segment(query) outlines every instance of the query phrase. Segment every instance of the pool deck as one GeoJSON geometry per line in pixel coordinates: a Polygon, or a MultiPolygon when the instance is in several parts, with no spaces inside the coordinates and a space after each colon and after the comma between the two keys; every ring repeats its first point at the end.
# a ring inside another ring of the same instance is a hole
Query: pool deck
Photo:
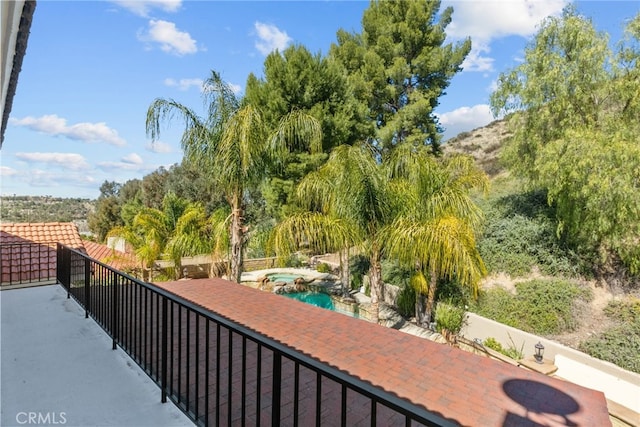
{"type": "Polygon", "coordinates": [[[552,426],[611,426],[604,393],[501,362],[478,356],[450,346],[436,343],[375,324],[363,321],[220,279],[202,279],[158,284],[162,287],[205,308],[336,368],[461,425],[486,427],[543,425],[552,426]]]}

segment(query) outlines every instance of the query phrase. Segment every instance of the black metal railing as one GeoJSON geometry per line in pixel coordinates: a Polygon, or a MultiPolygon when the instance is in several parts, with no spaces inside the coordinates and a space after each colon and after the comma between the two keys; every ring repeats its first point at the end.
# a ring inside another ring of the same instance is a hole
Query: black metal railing
{"type": "Polygon", "coordinates": [[[22,242],[0,243],[0,285],[2,286],[43,283],[56,281],[56,243],[39,243],[27,241],[22,242]]]}
{"type": "Polygon", "coordinates": [[[113,350],[120,346],[160,386],[162,403],[170,399],[198,425],[272,425],[317,425],[385,425],[454,425],[451,421],[327,365],[151,284],[142,282],[63,245],[58,245],[58,280],[85,310],[86,317],[92,317],[111,336],[113,350]]]}

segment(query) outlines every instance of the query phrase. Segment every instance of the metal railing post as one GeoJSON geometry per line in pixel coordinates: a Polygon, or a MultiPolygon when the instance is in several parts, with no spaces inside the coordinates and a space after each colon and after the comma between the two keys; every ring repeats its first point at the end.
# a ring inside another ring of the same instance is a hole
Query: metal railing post
{"type": "Polygon", "coordinates": [[[162,392],[161,393],[161,402],[166,404],[167,400],[167,389],[168,385],[167,381],[168,353],[168,299],[166,296],[162,296],[162,347],[161,351],[162,355],[162,362],[161,385],[162,392]]]}
{"type": "Polygon", "coordinates": [[[112,297],[112,350],[117,350],[117,326],[118,328],[117,319],[118,297],[118,276],[116,272],[112,270],[112,284],[113,288],[112,297]]]}
{"type": "Polygon", "coordinates": [[[274,426],[280,425],[280,417],[281,395],[281,354],[273,349],[273,366],[272,403],[272,420],[271,424],[274,426]]]}
{"type": "Polygon", "coordinates": [[[91,269],[91,261],[89,258],[85,258],[85,276],[84,280],[85,306],[85,318],[89,318],[90,302],[90,291],[91,269]]]}

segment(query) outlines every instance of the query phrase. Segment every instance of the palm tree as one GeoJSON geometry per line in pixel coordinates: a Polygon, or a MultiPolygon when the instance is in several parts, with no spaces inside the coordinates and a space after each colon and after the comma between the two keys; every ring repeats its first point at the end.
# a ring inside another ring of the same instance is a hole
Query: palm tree
{"type": "Polygon", "coordinates": [[[342,145],[333,150],[327,162],[316,171],[309,174],[300,182],[296,194],[299,202],[306,211],[294,214],[284,220],[274,228],[272,244],[277,254],[286,254],[302,246],[313,248],[318,253],[335,250],[341,251],[341,263],[343,291],[345,286],[349,288],[348,259],[349,248],[357,244],[367,248],[371,266],[369,272],[371,288],[371,302],[375,310],[382,295],[382,281],[380,264],[382,244],[378,238],[378,232],[391,217],[390,203],[385,179],[380,166],[370,145],[363,144],[354,146],[342,145]]]}
{"type": "Polygon", "coordinates": [[[185,121],[185,127],[181,141],[186,158],[210,174],[211,179],[224,195],[231,209],[229,226],[230,242],[230,279],[239,283],[241,278],[246,228],[243,218],[245,193],[247,189],[257,185],[265,176],[271,163],[282,156],[289,148],[304,146],[314,151],[321,151],[321,135],[320,124],[310,116],[300,112],[293,112],[282,118],[278,127],[270,133],[259,111],[251,105],[243,105],[227,84],[223,82],[219,74],[213,71],[203,86],[204,101],[208,106],[206,118],[201,118],[189,108],[171,99],[156,99],[148,109],[146,124],[147,134],[155,141],[160,135],[160,122],[170,120],[177,114],[185,121]]]}
{"type": "Polygon", "coordinates": [[[478,281],[487,273],[476,247],[475,233],[482,219],[482,212],[470,197],[470,190],[474,188],[486,191],[489,179],[474,163],[472,158],[465,156],[454,156],[441,161],[436,160],[421,147],[403,146],[397,148],[386,164],[393,183],[392,187],[397,196],[396,217],[381,233],[387,255],[398,259],[401,264],[417,270],[411,282],[416,292],[416,319],[421,326],[428,326],[433,310],[438,279],[445,277],[458,280],[462,285],[471,286],[476,297],[478,281]]]}
{"type": "MultiPolygon", "coordinates": [[[[163,199],[163,209],[143,208],[135,214],[131,224],[115,228],[109,231],[108,235],[121,237],[135,248],[136,256],[141,260],[143,272],[147,271],[151,272],[154,262],[164,256],[167,245],[174,234],[176,226],[180,218],[189,207],[189,202],[169,192],[163,199]]],[[[152,280],[151,274],[145,279],[152,280]]]]}

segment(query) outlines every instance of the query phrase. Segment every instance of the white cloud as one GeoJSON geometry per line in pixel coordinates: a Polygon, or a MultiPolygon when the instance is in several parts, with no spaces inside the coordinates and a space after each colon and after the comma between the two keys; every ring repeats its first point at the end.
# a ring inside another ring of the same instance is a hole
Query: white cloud
{"type": "Polygon", "coordinates": [[[139,16],[147,17],[149,13],[152,9],[159,9],[165,12],[176,12],[181,6],[183,0],[112,0],[112,2],[122,7],[139,16]]]}
{"type": "Polygon", "coordinates": [[[255,46],[263,55],[267,55],[275,50],[283,51],[292,40],[287,33],[272,25],[259,22],[255,22],[254,26],[257,33],[258,40],[255,42],[255,46]]]}
{"type": "Polygon", "coordinates": [[[494,59],[488,56],[484,56],[482,55],[490,53],[490,48],[486,45],[478,43],[473,45],[471,50],[461,65],[464,71],[471,71],[484,72],[493,71],[493,67],[494,59]]]}
{"type": "Polygon", "coordinates": [[[98,163],[97,167],[105,171],[142,171],[153,170],[155,167],[145,166],[143,159],[139,155],[135,153],[131,153],[123,157],[120,161],[116,162],[107,161],[98,163]]]}
{"type": "Polygon", "coordinates": [[[105,142],[112,145],[121,146],[126,145],[126,141],[118,135],[117,131],[108,127],[105,122],[93,123],[83,122],[68,126],[66,119],[54,115],[45,115],[38,118],[29,116],[22,119],[10,119],[11,124],[17,126],[23,126],[33,130],[48,134],[54,136],[64,136],[71,139],[86,142],[105,142]]]}
{"type": "Polygon", "coordinates": [[[155,20],[150,20],[147,32],[138,34],[138,39],[144,42],[158,43],[162,51],[179,56],[196,53],[198,49],[195,41],[188,32],[178,30],[175,23],[162,20],[155,20]]]}
{"type": "Polygon", "coordinates": [[[476,128],[484,126],[495,120],[491,112],[489,104],[479,104],[471,107],[461,107],[449,112],[443,113],[438,115],[441,124],[445,129],[444,136],[444,140],[451,138],[462,132],[469,131],[476,128]]]}
{"type": "Polygon", "coordinates": [[[80,170],[86,170],[91,168],[84,157],[82,155],[75,153],[38,152],[31,152],[27,153],[23,152],[15,153],[16,158],[28,163],[42,163],[55,166],[58,166],[64,169],[77,171],[80,170]]]}
{"type": "Polygon", "coordinates": [[[477,71],[481,72],[492,71],[494,59],[488,56],[490,52],[490,44],[492,40],[509,36],[529,37],[537,31],[539,25],[546,17],[559,15],[570,0],[488,0],[478,1],[456,0],[445,0],[442,7],[453,6],[454,10],[452,21],[446,30],[448,36],[454,39],[472,38],[472,50],[462,65],[465,71],[477,71]]]}
{"type": "Polygon", "coordinates": [[[28,174],[22,174],[25,180],[30,186],[37,187],[48,187],[50,188],[63,186],[66,187],[92,187],[96,185],[97,181],[92,175],[78,172],[67,172],[63,173],[37,169],[31,169],[28,174]]]}
{"type": "Polygon", "coordinates": [[[164,142],[158,141],[149,141],[145,147],[146,150],[155,153],[169,153],[173,151],[170,145],[170,144],[164,142]]]}
{"type": "Polygon", "coordinates": [[[0,166],[0,176],[12,176],[18,174],[18,171],[12,168],[4,166],[0,166]]]}
{"type": "Polygon", "coordinates": [[[143,164],[143,159],[139,155],[135,153],[131,153],[121,159],[123,163],[126,163],[134,165],[139,165],[143,164]]]}
{"type": "Polygon", "coordinates": [[[497,38],[514,35],[525,37],[533,35],[541,21],[547,17],[559,15],[569,2],[568,0],[487,0],[481,1],[449,0],[444,2],[443,6],[454,6],[453,20],[447,28],[448,35],[457,38],[471,37],[473,41],[477,39],[487,41],[497,38]]]}
{"type": "Polygon", "coordinates": [[[164,84],[169,87],[175,87],[182,91],[186,91],[192,87],[196,87],[202,90],[204,81],[202,79],[194,78],[185,78],[177,80],[171,78],[167,78],[164,80],[164,84]]]}
{"type": "Polygon", "coordinates": [[[238,94],[242,91],[242,86],[236,84],[228,83],[229,86],[233,92],[233,93],[237,95],[238,94]]]}

